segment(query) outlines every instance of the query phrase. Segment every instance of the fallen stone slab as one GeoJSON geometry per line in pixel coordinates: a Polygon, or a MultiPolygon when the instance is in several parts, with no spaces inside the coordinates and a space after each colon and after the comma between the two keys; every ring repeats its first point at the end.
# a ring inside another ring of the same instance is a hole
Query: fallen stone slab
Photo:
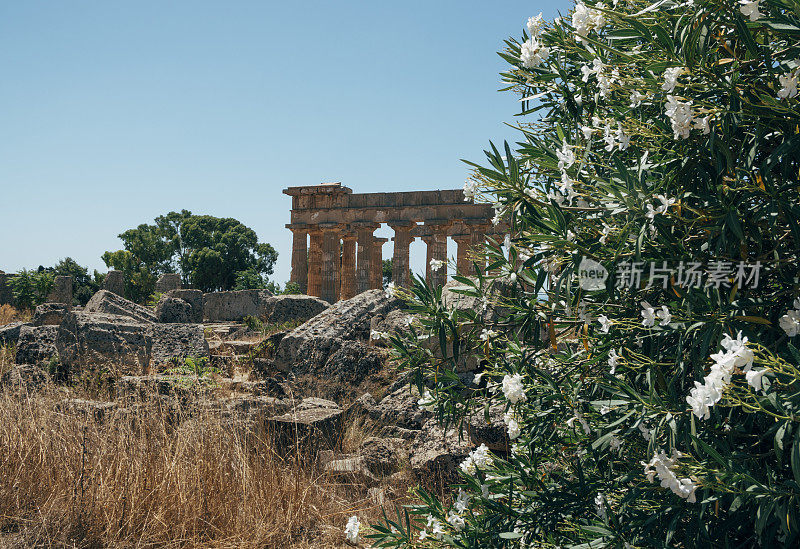
{"type": "Polygon", "coordinates": [[[0,386],[14,392],[31,393],[35,392],[44,388],[50,383],[51,379],[49,375],[39,366],[28,364],[14,365],[0,377],[0,386]]]}
{"type": "Polygon", "coordinates": [[[152,341],[150,360],[149,365],[151,369],[156,369],[176,359],[181,360],[188,358],[197,359],[210,358],[209,347],[204,335],[203,325],[198,324],[152,324],[147,326],[147,332],[152,341]]]}
{"type": "Polygon", "coordinates": [[[58,330],[56,345],[62,365],[69,376],[87,369],[93,370],[106,367],[112,376],[127,375],[138,375],[145,372],[150,362],[153,342],[148,323],[138,322],[131,317],[111,314],[78,312],[71,312],[65,318],[58,330]]]}
{"type": "Polygon", "coordinates": [[[390,475],[399,470],[402,464],[408,461],[409,457],[408,444],[403,438],[390,438],[368,437],[362,443],[359,452],[363,459],[364,466],[373,474],[381,477],[390,475]]]}
{"type": "Polygon", "coordinates": [[[201,290],[193,289],[177,289],[175,290],[170,290],[165,294],[167,297],[181,299],[190,305],[191,309],[190,323],[198,324],[203,322],[203,293],[201,290]]]}
{"type": "Polygon", "coordinates": [[[342,410],[335,408],[311,408],[302,410],[294,410],[284,414],[271,417],[267,420],[267,428],[274,436],[278,444],[288,449],[298,446],[304,449],[315,448],[334,448],[339,446],[342,429],[342,410]]]}
{"type": "Polygon", "coordinates": [[[192,306],[185,300],[167,295],[162,295],[156,307],[155,313],[159,322],[164,323],[189,323],[193,322],[194,316],[192,306]]]}
{"type": "Polygon", "coordinates": [[[71,305],[60,303],[45,303],[37,306],[35,310],[32,322],[34,326],[53,325],[57,326],[60,325],[66,315],[71,309],[71,305]]]}
{"type": "Polygon", "coordinates": [[[203,294],[203,310],[204,320],[209,322],[230,321],[240,321],[248,316],[261,317],[264,311],[265,303],[272,295],[267,289],[254,290],[225,291],[203,294]]]}
{"type": "Polygon", "coordinates": [[[264,302],[263,319],[269,323],[284,323],[294,321],[300,321],[304,322],[320,313],[331,306],[328,302],[317,297],[297,294],[291,295],[282,295],[270,297],[264,302]]]}
{"type": "Polygon", "coordinates": [[[30,326],[24,325],[20,330],[16,353],[15,362],[18,364],[42,364],[59,355],[56,344],[57,333],[59,328],[58,326],[30,326]]]}
{"type": "Polygon", "coordinates": [[[401,308],[403,301],[394,297],[388,297],[384,291],[375,289],[364,292],[350,299],[339,301],[284,336],[280,342],[275,356],[276,366],[284,371],[293,370],[298,364],[303,364],[302,368],[312,371],[325,364],[329,356],[340,348],[346,340],[365,342],[369,341],[371,320],[376,315],[385,315],[392,310],[401,308]]]}
{"type": "Polygon", "coordinates": [[[113,315],[125,316],[142,323],[156,323],[158,319],[154,312],[107,290],[100,290],[89,300],[84,309],[83,313],[101,313],[113,315]]]}
{"type": "Polygon", "coordinates": [[[102,422],[116,410],[117,406],[115,402],[98,401],[81,399],[65,399],[58,403],[56,407],[57,411],[64,414],[80,415],[93,418],[96,422],[102,422]]]}
{"type": "Polygon", "coordinates": [[[413,441],[409,451],[412,471],[425,486],[445,486],[458,482],[460,478],[459,472],[459,466],[469,454],[473,447],[467,439],[459,437],[459,432],[452,428],[445,431],[437,423],[435,419],[430,419],[413,441]]]}
{"type": "Polygon", "coordinates": [[[342,480],[368,486],[378,484],[379,480],[366,466],[362,456],[339,459],[335,459],[325,464],[322,471],[327,475],[342,480]]]}
{"type": "Polygon", "coordinates": [[[20,333],[23,326],[32,326],[32,323],[16,322],[0,326],[0,345],[16,345],[19,339],[20,333]]]}

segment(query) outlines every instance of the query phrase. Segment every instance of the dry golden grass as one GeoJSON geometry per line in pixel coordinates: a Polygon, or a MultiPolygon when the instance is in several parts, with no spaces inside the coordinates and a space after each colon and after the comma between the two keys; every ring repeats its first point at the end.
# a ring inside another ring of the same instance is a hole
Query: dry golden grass
{"type": "MultiPolygon", "coordinates": [[[[366,495],[366,488],[353,483],[337,483],[322,476],[313,465],[291,456],[280,456],[270,441],[229,428],[215,413],[198,414],[174,427],[169,415],[143,401],[137,413],[124,415],[118,412],[101,422],[79,412],[61,413],[57,405],[64,396],[64,388],[53,388],[37,395],[21,397],[4,391],[0,393],[0,547],[104,547],[109,546],[311,548],[346,547],[342,531],[348,517],[357,513],[364,524],[377,520],[381,509],[366,495]]],[[[362,437],[353,426],[346,436],[351,445],[362,437]]],[[[398,486],[396,493],[403,494],[406,486],[398,486]]]]}
{"type": "Polygon", "coordinates": [[[31,311],[25,310],[21,311],[8,304],[0,305],[0,325],[2,325],[17,321],[21,321],[26,322],[32,319],[32,315],[31,311]]]}

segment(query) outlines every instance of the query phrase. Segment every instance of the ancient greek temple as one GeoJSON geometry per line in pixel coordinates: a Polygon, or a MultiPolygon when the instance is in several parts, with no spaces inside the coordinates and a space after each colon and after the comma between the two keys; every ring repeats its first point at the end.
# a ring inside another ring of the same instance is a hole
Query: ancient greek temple
{"type": "Polygon", "coordinates": [[[291,222],[285,226],[293,232],[291,281],[297,283],[303,292],[332,302],[352,297],[364,291],[382,287],[382,246],[388,239],[376,237],[374,232],[383,224],[388,224],[394,231],[393,269],[392,278],[397,285],[408,286],[410,282],[409,259],[410,245],[418,237],[427,244],[426,276],[429,284],[444,285],[447,277],[447,268],[431,269],[431,259],[447,263],[447,239],[452,238],[457,244],[456,268],[459,273],[470,275],[473,269],[471,251],[484,243],[487,235],[500,233],[504,228],[492,225],[494,210],[491,205],[466,200],[462,189],[410,192],[353,194],[351,189],[336,182],[311,186],[291,187],[282,192],[292,197],[291,222]]]}

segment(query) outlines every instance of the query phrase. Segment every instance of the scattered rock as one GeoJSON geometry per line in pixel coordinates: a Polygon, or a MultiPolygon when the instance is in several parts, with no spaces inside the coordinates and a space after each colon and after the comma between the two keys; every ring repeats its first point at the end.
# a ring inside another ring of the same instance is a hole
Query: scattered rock
{"type": "Polygon", "coordinates": [[[407,381],[391,387],[389,392],[370,412],[370,417],[375,421],[384,425],[396,425],[402,428],[420,430],[430,414],[421,409],[418,405],[419,397],[416,390],[412,393],[407,381]]]}
{"type": "Polygon", "coordinates": [[[415,439],[410,450],[410,461],[413,472],[426,486],[445,485],[458,482],[459,478],[458,469],[460,464],[470,452],[472,447],[468,441],[460,438],[457,430],[451,428],[446,431],[441,428],[433,418],[425,423],[422,430],[415,439]]]}
{"type": "Polygon", "coordinates": [[[226,321],[239,321],[248,316],[261,317],[264,311],[265,303],[273,295],[267,290],[261,289],[259,290],[244,290],[207,293],[203,295],[203,309],[204,319],[211,322],[226,321]]]}
{"type": "Polygon", "coordinates": [[[24,325],[20,330],[15,359],[17,364],[43,364],[59,354],[56,345],[56,338],[59,326],[34,326],[24,325]]]}
{"type": "Polygon", "coordinates": [[[404,462],[408,461],[409,456],[405,440],[401,438],[387,438],[369,437],[361,444],[360,453],[364,460],[365,467],[372,473],[381,477],[389,475],[399,470],[404,462]]]}
{"type": "Polygon", "coordinates": [[[292,369],[295,364],[302,363],[311,371],[325,364],[329,356],[341,347],[343,341],[348,340],[365,342],[369,339],[371,318],[377,315],[385,315],[392,310],[400,308],[403,302],[395,297],[390,298],[381,290],[376,289],[364,292],[350,299],[339,301],[294,330],[285,335],[281,341],[275,356],[277,367],[285,371],[292,369]]]}
{"type": "MultiPolygon", "coordinates": [[[[364,380],[368,375],[381,369],[384,361],[387,357],[385,352],[356,341],[344,341],[336,351],[330,354],[323,367],[318,372],[324,379],[334,379],[345,382],[350,382],[356,384],[364,380]]],[[[295,371],[303,374],[303,365],[299,364],[295,371]]]]}
{"type": "Polygon", "coordinates": [[[284,323],[292,321],[306,321],[330,307],[328,302],[317,297],[298,294],[291,295],[281,295],[271,297],[265,301],[263,315],[264,320],[269,323],[284,323]]]}
{"type": "Polygon", "coordinates": [[[185,402],[208,392],[211,386],[211,380],[204,378],[198,378],[191,376],[155,374],[151,375],[123,376],[116,381],[116,399],[126,401],[145,401],[156,397],[171,396],[185,402]]]}
{"type": "Polygon", "coordinates": [[[71,305],[60,303],[45,303],[39,305],[36,307],[32,322],[34,326],[53,325],[57,326],[60,325],[66,315],[71,309],[71,305]]]}
{"type": "Polygon", "coordinates": [[[379,482],[377,477],[366,467],[364,458],[360,456],[356,457],[349,457],[330,461],[324,465],[323,470],[327,475],[339,478],[346,481],[355,482],[361,485],[373,485],[379,482]]]}
{"type": "Polygon", "coordinates": [[[0,378],[0,387],[4,387],[16,392],[31,393],[43,389],[50,381],[50,377],[43,369],[38,366],[27,364],[21,364],[13,367],[4,373],[0,378]]]}
{"type": "MultiPolygon", "coordinates": [[[[58,330],[56,345],[62,364],[68,373],[77,373],[85,368],[93,370],[103,367],[108,368],[111,374],[134,375],[142,374],[149,365],[153,343],[148,324],[139,322],[130,317],[111,314],[72,312],[67,315],[58,330]]],[[[103,290],[105,294],[120,299],[119,296],[103,290]]]]}
{"type": "Polygon", "coordinates": [[[365,417],[369,417],[377,407],[377,402],[371,394],[365,393],[359,397],[348,406],[345,411],[345,416],[350,419],[353,419],[365,417]]]}
{"type": "Polygon", "coordinates": [[[112,270],[107,273],[103,283],[103,289],[120,296],[124,296],[124,276],[122,272],[117,270],[112,270]]]}
{"type": "Polygon", "coordinates": [[[118,295],[107,290],[100,290],[89,300],[84,309],[83,313],[103,313],[109,315],[116,315],[128,317],[140,323],[154,323],[159,320],[151,310],[136,304],[118,295]]]}
{"type": "Polygon", "coordinates": [[[203,326],[198,324],[153,324],[146,327],[152,343],[150,362],[150,367],[154,368],[165,364],[174,359],[182,360],[186,358],[198,359],[210,357],[208,344],[204,336],[203,326]]]}
{"type": "Polygon", "coordinates": [[[167,273],[160,275],[160,276],[155,285],[155,291],[162,294],[172,290],[176,290],[182,288],[182,281],[180,275],[176,273],[167,273]]]}
{"type": "Polygon", "coordinates": [[[168,291],[165,295],[168,297],[180,299],[191,305],[191,315],[188,322],[196,324],[199,324],[203,322],[203,293],[201,290],[191,289],[179,289],[168,291]]]}
{"type": "Polygon", "coordinates": [[[0,345],[16,345],[18,342],[21,330],[23,326],[32,326],[32,323],[15,322],[0,326],[0,345]]]}
{"type": "Polygon", "coordinates": [[[489,408],[488,421],[482,408],[468,418],[466,425],[470,440],[476,447],[484,443],[491,451],[505,452],[509,451],[511,442],[508,436],[507,429],[504,420],[504,410],[500,407],[494,406],[489,408]]]}
{"type": "MultiPolygon", "coordinates": [[[[378,315],[372,318],[370,328],[372,334],[398,335],[403,332],[407,331],[415,317],[400,309],[390,311],[385,315],[378,315]]],[[[374,345],[385,346],[391,345],[387,337],[379,337],[381,338],[372,337],[371,341],[374,345]]]]}
{"type": "Polygon", "coordinates": [[[58,303],[70,306],[72,305],[73,295],[73,276],[68,276],[60,275],[55,277],[52,290],[45,300],[49,303],[58,303]]]}
{"type": "Polygon", "coordinates": [[[330,400],[314,397],[307,397],[302,399],[299,405],[295,409],[299,411],[317,409],[328,409],[339,410],[340,406],[335,402],[330,400]]]}
{"type": "Polygon", "coordinates": [[[316,448],[323,447],[334,448],[339,445],[342,429],[342,410],[337,408],[319,407],[301,410],[297,409],[282,415],[272,417],[267,420],[267,427],[274,435],[279,444],[289,448],[293,447],[297,444],[304,448],[316,448]]]}
{"type": "Polygon", "coordinates": [[[191,323],[194,317],[192,306],[185,300],[175,297],[170,296],[165,294],[161,296],[155,310],[156,317],[160,323],[191,323]]]}
{"type": "Polygon", "coordinates": [[[109,402],[78,399],[66,399],[57,404],[57,410],[62,413],[77,415],[82,415],[86,417],[92,417],[96,422],[101,422],[115,410],[118,405],[114,402],[109,402]]]}

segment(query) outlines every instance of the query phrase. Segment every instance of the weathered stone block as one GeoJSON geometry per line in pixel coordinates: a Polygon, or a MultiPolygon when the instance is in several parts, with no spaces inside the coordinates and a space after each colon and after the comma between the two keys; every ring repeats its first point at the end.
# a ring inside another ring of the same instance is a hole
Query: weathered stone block
{"type": "Polygon", "coordinates": [[[73,294],[73,278],[70,276],[62,276],[60,275],[55,277],[52,291],[48,296],[46,301],[49,303],[60,303],[72,306],[73,294]]]}
{"type": "Polygon", "coordinates": [[[189,322],[192,323],[198,324],[203,322],[203,293],[201,290],[191,289],[179,289],[170,291],[165,294],[169,297],[181,299],[190,304],[192,313],[189,322]]]}
{"type": "Polygon", "coordinates": [[[154,312],[146,308],[136,304],[126,299],[115,293],[105,290],[99,290],[88,302],[84,309],[84,313],[101,313],[111,315],[125,316],[138,322],[145,323],[154,323],[158,320],[154,312]]]}
{"type": "Polygon", "coordinates": [[[369,290],[350,299],[338,302],[285,335],[281,341],[275,356],[277,367],[287,371],[299,363],[307,363],[305,367],[312,370],[325,364],[329,356],[337,351],[345,340],[368,341],[370,333],[370,326],[372,317],[386,314],[401,307],[402,301],[396,298],[390,298],[381,290],[369,290]]]}
{"type": "Polygon", "coordinates": [[[150,361],[150,369],[165,365],[173,359],[183,359],[188,357],[193,359],[210,358],[208,344],[204,336],[203,326],[199,324],[153,324],[147,326],[147,331],[152,342],[150,361]]]}
{"type": "Polygon", "coordinates": [[[137,375],[143,373],[149,364],[153,343],[148,324],[137,321],[127,316],[99,313],[71,312],[65,318],[58,330],[56,344],[62,365],[68,373],[73,374],[86,369],[98,369],[105,366],[112,374],[123,375],[137,375]]]}
{"type": "Polygon", "coordinates": [[[71,309],[71,305],[60,303],[45,303],[36,307],[32,322],[34,326],[53,325],[60,325],[66,315],[71,309]]]}
{"type": "Polygon", "coordinates": [[[107,274],[104,280],[103,289],[120,296],[124,296],[124,276],[121,271],[111,270],[107,274]]]}
{"type": "Polygon", "coordinates": [[[50,377],[43,369],[38,366],[27,364],[21,364],[13,367],[4,373],[0,378],[0,387],[4,387],[16,392],[30,393],[44,388],[50,381],[50,377]]]}
{"type": "Polygon", "coordinates": [[[279,444],[291,448],[296,443],[303,447],[314,446],[318,448],[320,446],[332,448],[338,446],[341,437],[342,425],[342,410],[338,408],[319,407],[293,411],[282,415],[272,417],[267,420],[267,428],[272,432],[279,444]]]}
{"type": "Polygon", "coordinates": [[[48,361],[53,357],[58,355],[56,344],[56,337],[58,326],[32,326],[24,325],[20,331],[15,360],[17,364],[41,364],[48,361]]]}
{"type": "Polygon", "coordinates": [[[0,326],[0,345],[16,345],[19,339],[20,333],[23,326],[32,326],[32,323],[15,322],[6,325],[0,326]]]}
{"type": "Polygon", "coordinates": [[[155,313],[160,323],[192,323],[194,316],[192,306],[184,300],[176,297],[172,297],[166,294],[162,295],[156,307],[155,313]]]}
{"type": "Polygon", "coordinates": [[[203,295],[203,311],[204,319],[210,322],[227,321],[239,321],[248,316],[261,317],[265,310],[265,303],[273,295],[267,290],[251,290],[229,291],[207,293],[203,295]]]}
{"type": "Polygon", "coordinates": [[[167,273],[160,276],[156,283],[155,290],[156,292],[163,293],[173,290],[181,289],[182,285],[182,281],[180,275],[175,273],[167,273]]]}
{"type": "Polygon", "coordinates": [[[328,302],[316,297],[305,295],[280,295],[268,298],[264,304],[264,308],[263,317],[266,322],[273,323],[283,323],[293,321],[299,321],[304,322],[320,313],[331,306],[328,302]]]}

